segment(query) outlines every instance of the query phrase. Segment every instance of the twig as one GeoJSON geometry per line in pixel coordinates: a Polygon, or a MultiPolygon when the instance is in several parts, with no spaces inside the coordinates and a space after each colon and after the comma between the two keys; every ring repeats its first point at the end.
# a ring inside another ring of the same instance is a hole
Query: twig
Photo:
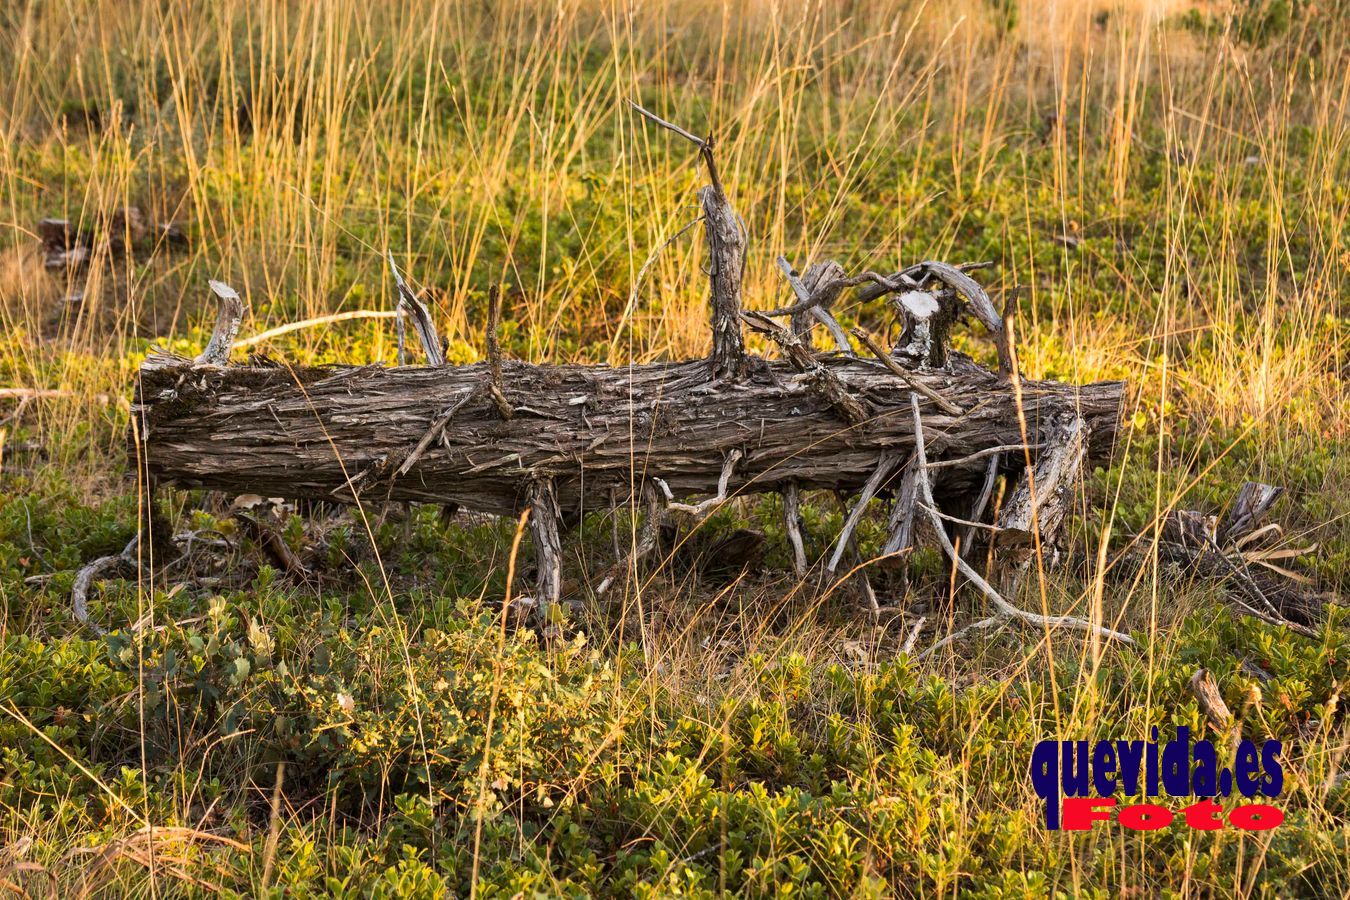
{"type": "Polygon", "coordinates": [[[137,564],[136,553],[139,541],[138,535],[132,539],[119,554],[100,557],[87,564],[77,573],[72,589],[72,608],[75,619],[101,636],[107,633],[105,629],[90,620],[87,603],[89,593],[95,581],[103,575],[125,567],[135,568],[137,564]]]}
{"type": "Polygon", "coordinates": [[[920,393],[950,415],[964,415],[964,410],[921,381],[915,378],[895,361],[890,355],[877,345],[870,335],[863,328],[853,328],[852,333],[880,362],[909,388],[920,393]]]}
{"type": "Polygon", "coordinates": [[[858,524],[871,500],[900,463],[900,455],[893,453],[884,453],[876,468],[863,487],[854,505],[848,514],[837,540],[834,552],[827,564],[826,571],[833,576],[858,524]]]}
{"type": "MultiPolygon", "coordinates": [[[[960,467],[964,466],[983,458],[992,456],[997,457],[1006,452],[1017,452],[1038,451],[1044,448],[1043,444],[1032,445],[1016,444],[1009,444],[987,448],[956,459],[930,461],[928,465],[929,470],[960,467]]],[[[990,464],[996,466],[1000,460],[996,460],[990,464]]]]}
{"type": "Polygon", "coordinates": [[[942,648],[950,645],[964,636],[974,631],[989,629],[1004,624],[1008,621],[1008,617],[1000,614],[979,620],[951,633],[922,652],[917,656],[915,661],[920,661],[935,653],[942,648]]]}
{"type": "Polygon", "coordinates": [[[488,321],[486,337],[486,349],[489,375],[488,390],[500,417],[504,420],[510,420],[513,416],[513,410],[502,390],[502,357],[499,339],[501,305],[500,290],[496,284],[489,288],[488,299],[488,321]]]}
{"type": "Polygon", "coordinates": [[[645,519],[640,529],[637,542],[630,553],[623,559],[616,562],[595,588],[594,592],[597,597],[603,597],[617,580],[619,575],[627,569],[634,567],[657,546],[660,529],[664,519],[665,506],[662,498],[655,485],[647,481],[642,488],[642,495],[646,511],[645,519]]]}
{"type": "Polygon", "coordinates": [[[309,570],[276,531],[258,519],[241,511],[235,511],[234,516],[244,527],[246,533],[284,573],[293,577],[303,579],[309,576],[309,570]]]}
{"type": "Polygon", "coordinates": [[[106,404],[112,402],[113,398],[105,394],[96,394],[88,395],[68,389],[54,389],[10,387],[0,389],[0,400],[11,399],[17,399],[23,402],[42,399],[56,399],[77,398],[106,404]]]}
{"type": "Polygon", "coordinates": [[[395,472],[400,477],[406,474],[422,456],[430,445],[439,438],[449,423],[458,411],[470,401],[477,392],[476,388],[471,387],[457,400],[435,417],[422,437],[395,472]]]}
{"type": "Polygon", "coordinates": [[[696,504],[688,504],[674,501],[673,494],[665,481],[659,478],[652,479],[661,489],[667,501],[667,509],[688,513],[700,519],[728,500],[729,481],[736,465],[743,456],[743,452],[738,448],[732,450],[725,459],[719,476],[717,494],[696,504]]]}
{"type": "MultiPolygon", "coordinates": [[[[844,544],[849,554],[852,565],[841,581],[856,579],[871,616],[878,617],[881,613],[881,609],[874,590],[865,569],[871,561],[865,559],[858,548],[855,536],[851,533],[845,536],[844,544]]],[[[846,497],[842,491],[836,491],[836,497],[842,509],[847,510],[846,497]]]]}
{"type": "Polygon", "coordinates": [[[972,525],[966,528],[962,536],[962,552],[967,552],[972,544],[975,528],[975,524],[980,522],[991,498],[1001,463],[1001,453],[995,453],[990,456],[986,471],[986,475],[980,492],[970,514],[972,525]]]}
{"type": "Polygon", "coordinates": [[[925,511],[935,515],[945,521],[958,525],[966,526],[967,530],[974,529],[981,529],[996,533],[1005,530],[1001,525],[960,518],[943,512],[939,509],[935,509],[924,504],[925,511]]]}
{"type": "Polygon", "coordinates": [[[708,168],[711,182],[718,193],[724,193],[713,155],[713,142],[711,138],[701,138],[679,126],[660,117],[630,100],[629,105],[642,116],[655,124],[668,130],[689,141],[695,145],[708,168]]]}
{"type": "Polygon", "coordinates": [[[307,319],[282,325],[234,342],[232,346],[234,350],[246,349],[280,336],[304,329],[346,321],[362,319],[388,319],[398,317],[399,313],[395,310],[353,310],[344,312],[307,319]]]}

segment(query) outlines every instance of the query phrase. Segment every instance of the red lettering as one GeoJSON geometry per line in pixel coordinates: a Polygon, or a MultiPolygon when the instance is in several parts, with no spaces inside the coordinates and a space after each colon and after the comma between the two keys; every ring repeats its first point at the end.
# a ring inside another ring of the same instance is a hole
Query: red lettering
{"type": "Polygon", "coordinates": [[[1229,814],[1228,819],[1229,823],[1244,830],[1257,831],[1273,829],[1282,823],[1285,817],[1283,812],[1278,808],[1264,804],[1248,804],[1235,807],[1229,814]]]}
{"type": "Polygon", "coordinates": [[[1212,799],[1204,799],[1183,809],[1187,825],[1193,829],[1202,830],[1218,830],[1223,828],[1222,805],[1212,799]]]}
{"type": "Polygon", "coordinates": [[[1119,810],[1118,817],[1120,824],[1133,830],[1156,830],[1170,825],[1174,819],[1174,814],[1164,807],[1153,804],[1138,804],[1123,807],[1119,810]]]}
{"type": "Polygon", "coordinates": [[[1112,798],[1064,798],[1062,802],[1061,828],[1065,830],[1090,830],[1094,821],[1110,821],[1111,815],[1110,810],[1116,806],[1116,800],[1112,798]]]}

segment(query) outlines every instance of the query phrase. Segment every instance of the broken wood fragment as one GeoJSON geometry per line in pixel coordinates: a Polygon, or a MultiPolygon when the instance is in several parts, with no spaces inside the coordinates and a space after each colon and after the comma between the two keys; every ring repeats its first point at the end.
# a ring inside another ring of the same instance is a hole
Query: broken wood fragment
{"type": "MultiPolygon", "coordinates": [[[[635,572],[638,565],[657,547],[664,522],[664,502],[657,488],[652,483],[644,483],[641,489],[641,496],[645,510],[645,515],[630,553],[617,560],[593,590],[597,598],[603,598],[617,582],[620,576],[630,571],[635,572]]],[[[636,504],[633,515],[637,515],[636,504]]]]}
{"type": "Polygon", "coordinates": [[[1240,488],[1216,535],[1217,541],[1221,544],[1233,544],[1255,531],[1264,520],[1275,503],[1284,492],[1283,488],[1255,482],[1245,482],[1240,488]]]}
{"type": "Polygon", "coordinates": [[[1196,670],[1189,682],[1189,688],[1216,732],[1223,733],[1233,723],[1233,715],[1227,706],[1219,689],[1208,669],[1202,667],[1196,670]]]}
{"type": "Polygon", "coordinates": [[[218,300],[219,308],[218,317],[212,334],[205,349],[194,361],[196,365],[224,367],[228,365],[231,351],[241,323],[244,307],[242,299],[235,290],[223,282],[212,280],[208,284],[218,300]]]}
{"type": "MultiPolygon", "coordinates": [[[[428,364],[432,366],[441,366],[445,364],[444,350],[429,311],[425,305],[407,285],[397,267],[392,250],[388,255],[388,262],[395,281],[398,298],[397,311],[399,315],[398,321],[401,329],[403,314],[411,317],[414,329],[418,337],[428,364]]],[[[402,341],[400,332],[400,364],[402,364],[402,341]]]]}
{"type": "MultiPolygon", "coordinates": [[[[1218,544],[1217,519],[1194,510],[1173,510],[1163,521],[1158,548],[1162,557],[1180,565],[1183,570],[1200,577],[1221,582],[1230,588],[1226,596],[1239,612],[1288,629],[1308,637],[1316,637],[1316,632],[1311,626],[1321,618],[1323,598],[1299,585],[1298,580],[1267,571],[1258,571],[1250,568],[1239,544],[1244,536],[1238,533],[1228,545],[1218,544]]],[[[1266,491],[1253,489],[1246,492],[1250,497],[1267,498],[1264,508],[1268,509],[1274,498],[1266,491]]],[[[1243,527],[1253,527],[1260,523],[1260,516],[1249,516],[1243,527]]],[[[1252,502],[1247,508],[1254,511],[1261,504],[1252,502]]]]}
{"type": "Polygon", "coordinates": [[[303,579],[309,576],[309,570],[276,530],[253,515],[241,509],[234,512],[233,516],[249,539],[261,549],[278,570],[291,577],[303,579]]]}
{"type": "Polygon", "coordinates": [[[914,514],[918,501],[917,466],[911,461],[904,471],[893,502],[887,525],[888,538],[882,549],[883,556],[892,556],[911,550],[914,545],[914,514]]]}
{"type": "Polygon", "coordinates": [[[836,543],[836,547],[826,566],[826,570],[830,575],[836,571],[845,551],[849,547],[854,532],[869,504],[876,494],[885,484],[900,463],[902,457],[893,453],[887,453],[882,456],[872,474],[865,483],[854,504],[848,513],[836,543]]]}

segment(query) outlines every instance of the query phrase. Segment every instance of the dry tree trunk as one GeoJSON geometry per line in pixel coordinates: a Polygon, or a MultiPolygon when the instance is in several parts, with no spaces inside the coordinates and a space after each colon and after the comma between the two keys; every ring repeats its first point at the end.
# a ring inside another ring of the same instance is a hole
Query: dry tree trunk
{"type": "MultiPolygon", "coordinates": [[[[865,413],[851,425],[811,378],[785,362],[759,363],[755,376],[739,383],[709,382],[704,360],[633,367],[503,365],[503,390],[514,414],[502,420],[486,389],[487,367],[202,367],[181,359],[150,357],[142,367],[136,405],[150,475],[165,483],[297,498],[454,503],[475,511],[514,515],[526,504],[530,483],[549,478],[564,515],[609,507],[613,489],[625,497],[634,480],[660,479],[676,498],[716,494],[725,460],[739,450],[728,487],[735,494],[783,490],[794,481],[800,490],[858,491],[888,454],[908,458],[915,444],[906,388],[883,366],[861,359],[834,357],[816,361],[865,413]]],[[[1022,445],[1017,403],[1010,385],[976,366],[965,362],[942,371],[913,371],[910,378],[942,391],[965,409],[953,416],[924,401],[924,423],[941,490],[961,494],[982,485],[987,464],[983,450],[1022,445]]],[[[1072,409],[1089,424],[1094,455],[1100,455],[1113,441],[1123,389],[1119,382],[1077,386],[1030,381],[1022,383],[1022,405],[1034,450],[1058,434],[1057,416],[1072,409]]],[[[1019,470],[1025,454],[1008,452],[1009,471],[1019,470]]]]}

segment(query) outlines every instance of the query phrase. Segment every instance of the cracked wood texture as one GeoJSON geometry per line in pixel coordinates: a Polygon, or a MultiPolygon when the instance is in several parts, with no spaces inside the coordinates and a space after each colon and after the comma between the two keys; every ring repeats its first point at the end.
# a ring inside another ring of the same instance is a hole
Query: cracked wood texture
{"type": "MultiPolygon", "coordinates": [[[[297,498],[448,502],[482,512],[514,515],[527,502],[530,482],[551,477],[562,515],[611,507],[613,495],[629,499],[647,477],[663,478],[678,498],[715,494],[724,459],[735,449],[745,454],[729,480],[732,494],[800,488],[856,492],[876,469],[879,454],[894,452],[907,458],[915,442],[906,387],[877,361],[826,355],[819,360],[868,411],[865,421],[849,426],[803,375],[786,362],[750,358],[747,376],[739,382],[709,381],[706,359],[621,367],[503,363],[502,389],[515,414],[504,421],[481,386],[488,378],[486,364],[457,367],[378,367],[199,366],[185,359],[160,355],[148,358],[139,372],[135,406],[148,474],[156,483],[297,498]],[[443,413],[474,390],[404,475],[395,472],[443,413]]],[[[989,447],[1023,442],[1011,383],[955,354],[945,369],[910,369],[914,377],[966,410],[954,416],[925,401],[921,410],[931,460],[956,459],[989,447]]],[[[1110,381],[1080,386],[1024,380],[1021,394],[1032,445],[1049,441],[1064,413],[1082,416],[1091,436],[1089,455],[1098,457],[1111,447],[1120,417],[1124,384],[1110,381]]],[[[987,460],[937,470],[941,491],[949,496],[979,489],[987,460]]],[[[1023,453],[1007,453],[1008,473],[1021,470],[1023,453]]]]}

